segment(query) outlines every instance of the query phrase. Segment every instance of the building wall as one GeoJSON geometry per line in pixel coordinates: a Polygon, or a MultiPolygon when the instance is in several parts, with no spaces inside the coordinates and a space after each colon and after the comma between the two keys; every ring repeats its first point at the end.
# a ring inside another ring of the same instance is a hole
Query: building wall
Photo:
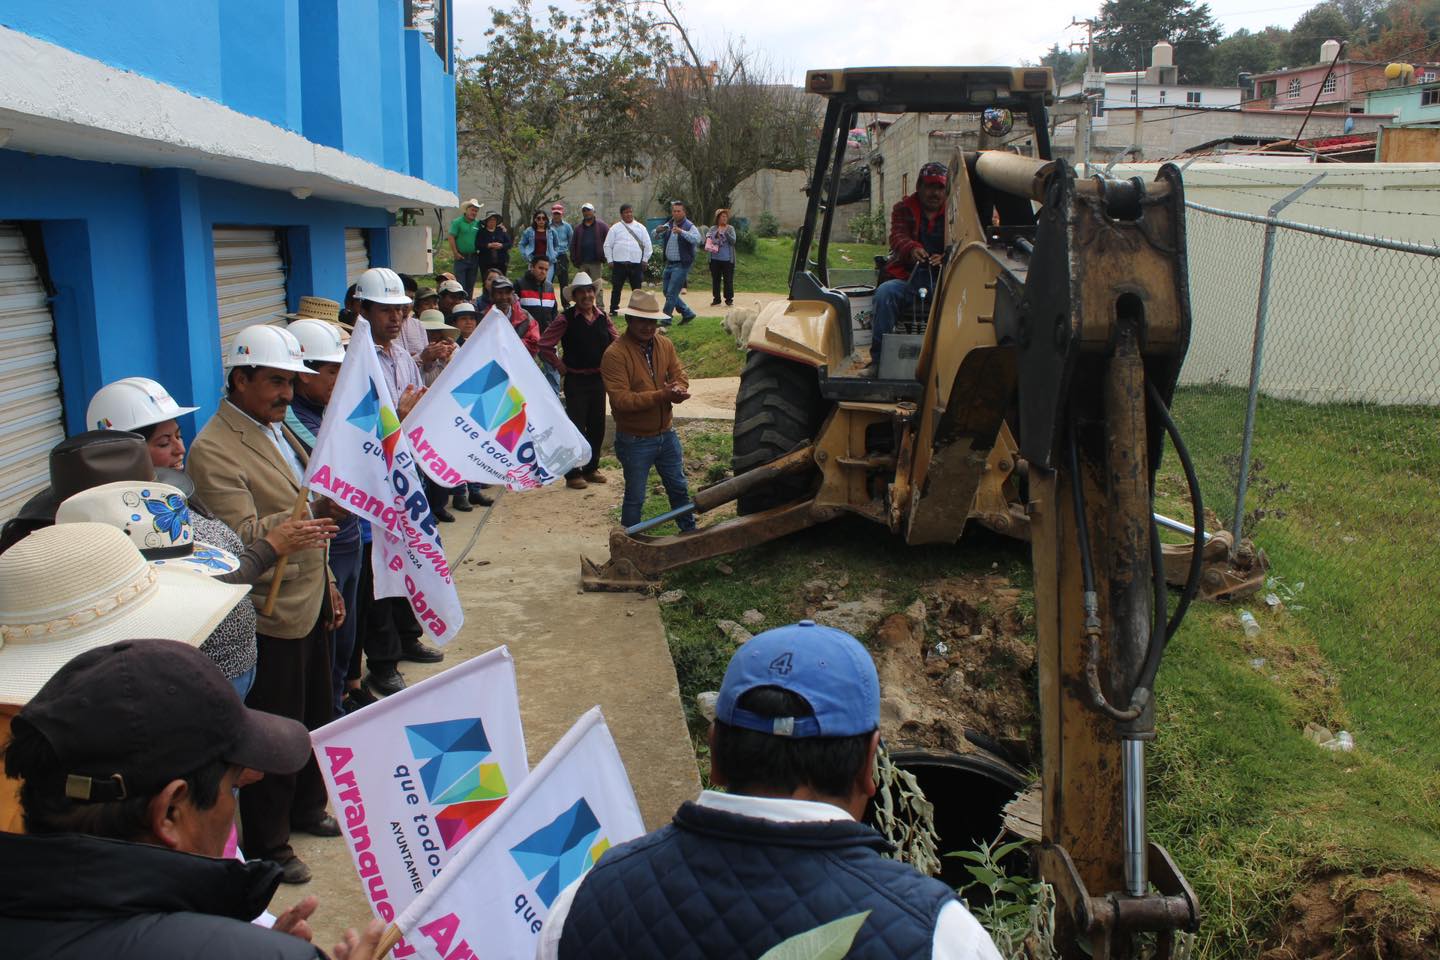
{"type": "Polygon", "coordinates": [[[344,229],[366,228],[373,263],[388,262],[388,229],[394,217],[386,210],[314,199],[298,200],[286,191],[265,190],[198,176],[191,170],[139,168],[0,150],[0,183],[24,183],[25,190],[8,191],[0,205],[0,220],[28,221],[39,227],[43,255],[54,290],[52,303],[68,432],[80,432],[88,399],[101,385],[126,376],[147,376],[163,382],[179,402],[202,408],[184,426],[188,436],[213,413],[222,391],[212,235],[214,226],[265,225],[282,230],[288,252],[287,296],[291,310],[306,293],[340,299],[345,288],[344,229]]]}
{"type": "MultiPolygon", "coordinates": [[[[1187,86],[1178,84],[1158,85],[1143,82],[1139,84],[1107,81],[1104,88],[1103,107],[1105,111],[1131,107],[1184,106],[1188,103],[1187,94],[1194,93],[1200,96],[1200,105],[1207,107],[1239,106],[1242,99],[1242,91],[1237,86],[1187,86]]],[[[1073,82],[1062,86],[1059,96],[1063,98],[1082,92],[1084,84],[1073,82]]],[[[1103,114],[1096,118],[1097,125],[1104,120],[1103,114]]]]}
{"type": "MultiPolygon", "coordinates": [[[[1440,404],[1440,386],[1433,379],[1434,304],[1417,302],[1412,276],[1434,270],[1433,259],[1281,230],[1277,234],[1262,387],[1268,394],[1307,400],[1440,404]]],[[[1196,162],[1184,172],[1186,200],[1221,209],[1263,215],[1278,200],[1320,172],[1328,176],[1280,214],[1285,220],[1434,245],[1434,224],[1440,215],[1440,164],[1279,164],[1251,156],[1232,163],[1196,162]]],[[[1263,227],[1191,209],[1186,219],[1192,317],[1192,338],[1181,382],[1247,385],[1263,245],[1263,227]]],[[[1114,176],[1154,179],[1156,164],[1117,165],[1114,176]]]]}
{"type": "MultiPolygon", "coordinates": [[[[1160,159],[1176,156],[1199,145],[1235,136],[1293,137],[1304,121],[1306,137],[1336,136],[1344,133],[1347,121],[1352,124],[1351,133],[1373,133],[1388,117],[1368,114],[1314,113],[1305,122],[1305,111],[1191,110],[1172,108],[1154,108],[1138,111],[1138,130],[1136,124],[1137,112],[1129,109],[1109,111],[1107,125],[1092,127],[1092,162],[1105,162],[1110,152],[1126,148],[1138,142],[1146,159],[1160,159]]],[[[1056,142],[1077,150],[1075,120],[1057,127],[1056,142]]]]}
{"type": "Polygon", "coordinates": [[[1393,115],[1396,123],[1401,124],[1440,122],[1440,100],[1422,107],[1422,94],[1429,90],[1433,96],[1440,94],[1440,83],[1416,84],[1373,91],[1366,95],[1366,112],[1393,115]]]}
{"type": "Polygon", "coordinates": [[[453,80],[441,59],[416,31],[404,29],[402,0],[197,0],[178,5],[171,0],[127,0],[123,3],[9,3],[0,10],[0,25],[214,102],[383,167],[452,190],[457,180],[453,144],[453,80]]]}

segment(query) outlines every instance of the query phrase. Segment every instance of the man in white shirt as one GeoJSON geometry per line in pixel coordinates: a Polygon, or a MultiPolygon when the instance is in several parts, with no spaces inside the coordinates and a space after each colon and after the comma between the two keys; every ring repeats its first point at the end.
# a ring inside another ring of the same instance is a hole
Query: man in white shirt
{"type": "Polygon", "coordinates": [[[654,247],[644,224],[636,222],[632,205],[627,203],[619,207],[620,221],[614,224],[606,235],[604,246],[605,259],[611,266],[612,286],[610,300],[610,315],[616,315],[619,310],[622,290],[628,281],[632,290],[639,290],[644,283],[644,266],[651,258],[654,247]]]}
{"type": "Polygon", "coordinates": [[[728,792],[704,791],[697,802],[682,805],[670,826],[609,850],[589,873],[555,899],[542,930],[537,955],[541,960],[625,957],[629,960],[659,960],[670,957],[753,957],[825,923],[864,914],[846,958],[934,958],[938,960],[1001,960],[992,940],[947,886],[881,854],[890,846],[875,830],[858,822],[876,789],[872,773],[879,742],[879,683],[871,657],[852,636],[807,620],[756,635],[732,656],[720,691],[710,735],[712,783],[728,792]]]}

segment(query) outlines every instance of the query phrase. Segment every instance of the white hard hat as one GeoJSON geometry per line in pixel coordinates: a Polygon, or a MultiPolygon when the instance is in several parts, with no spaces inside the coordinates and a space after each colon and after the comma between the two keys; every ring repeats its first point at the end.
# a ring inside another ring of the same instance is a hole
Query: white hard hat
{"type": "Polygon", "coordinates": [[[304,356],[300,342],[286,329],[271,324],[256,324],[242,330],[238,333],[226,352],[223,365],[226,370],[243,366],[265,367],[292,372],[311,372],[303,363],[304,356]]]}
{"type": "Polygon", "coordinates": [[[102,387],[91,400],[86,410],[86,422],[89,429],[130,431],[176,419],[199,408],[179,406],[162,385],[148,378],[132,377],[119,380],[102,387]]]}
{"type": "Polygon", "coordinates": [[[396,272],[387,267],[369,268],[361,275],[356,284],[355,297],[359,300],[384,304],[399,305],[410,304],[412,300],[404,289],[402,281],[396,272]]]}
{"type": "Polygon", "coordinates": [[[302,348],[303,359],[308,362],[327,362],[340,363],[344,360],[345,349],[341,336],[340,328],[336,325],[322,320],[307,318],[292,321],[286,329],[299,341],[302,348]]]}

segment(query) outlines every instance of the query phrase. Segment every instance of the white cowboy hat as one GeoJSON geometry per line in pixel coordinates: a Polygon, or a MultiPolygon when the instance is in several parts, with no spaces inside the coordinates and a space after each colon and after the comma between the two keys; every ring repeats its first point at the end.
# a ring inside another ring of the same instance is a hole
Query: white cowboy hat
{"type": "Polygon", "coordinates": [[[573,301],[573,291],[578,288],[585,287],[593,287],[598,293],[600,289],[600,284],[590,277],[588,273],[584,271],[579,271],[575,276],[572,283],[562,289],[562,297],[568,301],[573,301]]]}
{"type": "Polygon", "coordinates": [[[64,523],[35,531],[0,556],[0,703],[25,705],[62,665],[81,652],[125,639],[146,638],[173,639],[198,647],[238,603],[247,602],[247,588],[148,563],[124,533],[113,527],[94,523],[64,523]]]}
{"type": "Polygon", "coordinates": [[[94,522],[108,525],[124,532],[146,560],[158,566],[167,566],[208,576],[221,576],[238,570],[241,562],[233,553],[215,546],[196,542],[186,499],[178,488],[159,482],[116,481],[85,490],[62,502],[56,513],[56,523],[94,522]]]}

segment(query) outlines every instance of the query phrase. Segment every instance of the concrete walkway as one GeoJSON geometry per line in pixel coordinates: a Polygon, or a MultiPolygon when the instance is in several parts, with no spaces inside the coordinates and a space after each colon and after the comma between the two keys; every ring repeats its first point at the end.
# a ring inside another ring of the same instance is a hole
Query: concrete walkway
{"type": "MultiPolygon", "coordinates": [[[[633,593],[581,593],[579,586],[579,554],[601,561],[608,555],[609,510],[622,494],[617,470],[611,483],[576,492],[560,484],[524,494],[506,493],[500,498],[476,546],[456,576],[466,619],[461,637],[446,648],[446,663],[432,666],[402,664],[404,675],[412,682],[507,642],[515,658],[522,716],[531,766],[535,765],[584,711],[599,703],[617,743],[648,829],[666,823],[680,803],[697,795],[700,785],[695,757],[680,705],[676,675],[654,599],[633,593]]],[[[321,909],[312,919],[316,944],[328,952],[346,926],[363,926],[370,915],[344,840],[296,836],[297,852],[314,870],[315,880],[304,886],[282,886],[270,909],[276,913],[311,893],[321,897],[321,909]]],[[[454,558],[464,548],[484,511],[479,508],[442,527],[447,552],[454,558]]]]}

